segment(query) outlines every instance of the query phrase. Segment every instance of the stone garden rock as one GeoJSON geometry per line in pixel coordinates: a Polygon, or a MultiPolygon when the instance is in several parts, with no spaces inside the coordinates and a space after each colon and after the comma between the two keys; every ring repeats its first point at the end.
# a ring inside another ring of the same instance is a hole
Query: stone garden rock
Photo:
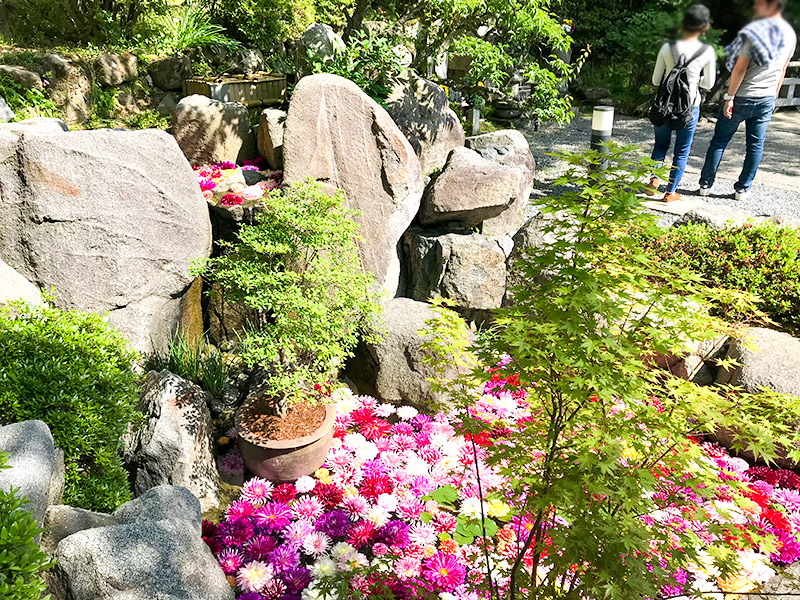
{"type": "MultiPolygon", "coordinates": [[[[375,344],[362,344],[357,348],[355,357],[347,364],[346,374],[355,384],[360,392],[370,394],[395,404],[407,404],[426,410],[446,399],[439,393],[434,393],[428,380],[436,374],[424,361],[426,353],[422,346],[428,339],[418,333],[426,328],[426,322],[436,316],[429,304],[405,298],[396,298],[383,303],[382,324],[383,338],[375,344]]],[[[463,334],[473,340],[473,335],[464,324],[463,334]]]]}
{"type": "Polygon", "coordinates": [[[400,270],[398,243],[418,211],[424,185],[420,164],[411,146],[387,112],[349,80],[331,74],[321,74],[302,78],[296,87],[289,108],[284,135],[284,181],[292,183],[309,177],[323,181],[328,191],[338,187],[344,191],[348,207],[359,212],[356,218],[362,238],[360,249],[364,267],[375,276],[375,283],[384,289],[389,297],[394,297],[398,291],[400,270]]]}
{"type": "Polygon", "coordinates": [[[142,386],[138,410],[145,415],[145,424],[130,429],[123,439],[123,458],[130,473],[135,496],[140,496],[155,486],[172,485],[184,486],[199,499],[203,512],[217,506],[218,481],[212,450],[210,416],[207,401],[207,394],[198,386],[165,370],[160,372],[152,371],[147,374],[142,386]]]}
{"type": "Polygon", "coordinates": [[[310,60],[325,62],[346,49],[345,43],[339,35],[335,33],[330,26],[318,23],[313,23],[304,30],[297,42],[296,49],[296,66],[302,71],[310,60]]]}
{"type": "Polygon", "coordinates": [[[267,108],[261,112],[258,129],[257,142],[259,155],[265,159],[271,169],[278,170],[283,169],[283,146],[284,126],[287,113],[283,110],[271,108],[267,108]]]}
{"type": "Polygon", "coordinates": [[[4,75],[9,77],[19,85],[25,88],[43,90],[43,81],[39,74],[19,66],[7,65],[0,65],[0,76],[4,75]]]}
{"type": "Polygon", "coordinates": [[[236,63],[236,70],[241,73],[247,74],[251,74],[268,69],[268,64],[262,52],[258,49],[246,48],[238,52],[236,63]]]}
{"type": "Polygon", "coordinates": [[[136,80],[138,77],[138,71],[137,58],[133,53],[126,53],[120,54],[111,54],[107,53],[98,55],[95,59],[93,64],[95,79],[102,85],[106,87],[112,87],[136,80]]]}
{"type": "Polygon", "coordinates": [[[0,95],[0,123],[6,123],[15,119],[16,115],[7,104],[4,98],[0,95]]]}
{"type": "Polygon", "coordinates": [[[7,491],[12,487],[31,502],[26,506],[32,513],[39,527],[43,524],[45,513],[50,503],[61,503],[60,492],[63,492],[63,464],[59,465],[59,457],[63,461],[63,455],[56,451],[50,430],[44,422],[36,420],[29,420],[0,427],[0,451],[9,454],[6,465],[12,468],[0,469],[0,489],[7,491]]]}
{"type": "Polygon", "coordinates": [[[487,310],[501,307],[506,288],[506,255],[497,241],[476,233],[450,233],[442,235],[411,228],[405,235],[405,247],[409,262],[409,284],[408,295],[417,300],[424,301],[436,295],[451,299],[458,308],[468,310],[487,310]]]}
{"type": "Polygon", "coordinates": [[[199,534],[196,525],[186,520],[147,521],[83,530],[67,537],[58,544],[55,557],[57,561],[53,574],[55,597],[74,600],[233,600],[234,593],[212,553],[199,534]]]}
{"type": "Polygon", "coordinates": [[[59,133],[69,131],[69,128],[65,122],[59,118],[41,117],[36,117],[11,123],[0,124],[0,130],[18,134],[35,131],[41,133],[59,133]]]}
{"type": "Polygon", "coordinates": [[[673,226],[680,226],[685,224],[694,223],[704,224],[712,229],[719,230],[734,227],[740,227],[749,221],[754,219],[755,215],[743,210],[731,207],[720,205],[704,204],[686,213],[677,220],[673,226]]]}
{"type": "Polygon", "coordinates": [[[166,91],[181,90],[185,80],[192,77],[192,64],[191,59],[187,56],[175,56],[157,60],[151,63],[148,68],[148,72],[152,79],[154,85],[159,88],[166,91]]]}
{"type": "Polygon", "coordinates": [[[524,135],[516,130],[503,130],[467,138],[466,147],[478,152],[483,158],[508,166],[520,169],[522,173],[519,192],[509,208],[497,217],[484,221],[481,232],[485,235],[497,238],[508,235],[513,236],[524,223],[531,193],[533,188],[535,173],[535,161],[530,149],[530,145],[524,135]]]}
{"type": "Polygon", "coordinates": [[[200,165],[227,161],[240,164],[245,159],[254,158],[256,154],[255,141],[250,127],[248,109],[242,104],[218,101],[201,95],[193,95],[182,99],[172,113],[172,132],[184,154],[191,164],[200,165]]]}
{"type": "Polygon", "coordinates": [[[64,119],[68,124],[81,123],[87,120],[91,114],[90,101],[92,86],[92,72],[88,64],[82,59],[68,59],[55,54],[46,54],[43,59],[43,65],[45,76],[49,82],[48,89],[50,97],[61,110],[64,119]]]}
{"type": "Polygon", "coordinates": [[[511,206],[519,196],[522,182],[522,173],[518,168],[509,167],[481,157],[477,152],[464,148],[455,148],[451,153],[442,171],[428,187],[422,200],[419,216],[420,223],[425,227],[450,222],[457,222],[468,228],[474,227],[489,219],[497,217],[511,206]]]}
{"type": "Polygon", "coordinates": [[[195,279],[189,275],[190,260],[210,256],[211,230],[206,202],[197,185],[195,176],[170,134],[157,130],[128,131],[114,130],[81,131],[66,133],[41,133],[39,127],[6,136],[0,126],[0,256],[30,282],[42,288],[56,287],[56,307],[109,313],[108,319],[141,353],[166,347],[170,334],[182,320],[182,299],[195,279]]]}
{"type": "Polygon", "coordinates": [[[171,92],[167,92],[159,101],[156,107],[157,112],[162,116],[166,116],[171,115],[176,108],[180,99],[177,93],[171,92]]]}
{"type": "Polygon", "coordinates": [[[451,108],[446,94],[440,86],[432,82],[415,76],[412,76],[395,84],[386,103],[388,111],[419,157],[423,173],[428,174],[443,167],[451,150],[464,145],[465,135],[459,118],[451,108]]]}
{"type": "Polygon", "coordinates": [[[0,306],[14,300],[23,300],[30,305],[43,305],[41,294],[39,289],[6,263],[0,259],[0,306]]]}
{"type": "Polygon", "coordinates": [[[188,521],[196,527],[199,534],[201,527],[201,504],[192,492],[185,487],[173,485],[160,485],[149,490],[137,498],[122,505],[113,514],[113,518],[120,524],[130,524],[143,521],[181,520],[188,521]]]}
{"type": "Polygon", "coordinates": [[[60,541],[69,536],[80,531],[119,524],[115,516],[65,505],[50,505],[47,509],[44,521],[44,529],[40,545],[43,551],[49,553],[54,553],[60,541]]]}
{"type": "Polygon", "coordinates": [[[727,357],[736,359],[741,365],[728,370],[720,369],[717,380],[719,384],[729,384],[741,388],[744,392],[755,393],[765,388],[784,394],[800,397],[800,340],[786,333],[764,328],[750,327],[744,333],[741,341],[736,341],[728,348],[727,357]]]}

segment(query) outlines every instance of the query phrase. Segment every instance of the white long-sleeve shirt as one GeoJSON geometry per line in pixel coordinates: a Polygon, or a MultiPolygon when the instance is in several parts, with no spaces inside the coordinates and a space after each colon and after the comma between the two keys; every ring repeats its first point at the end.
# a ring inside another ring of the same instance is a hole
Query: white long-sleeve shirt
{"type": "MultiPolygon", "coordinates": [[[[716,57],[714,49],[708,45],[706,51],[686,67],[691,96],[694,100],[694,106],[699,105],[701,100],[698,87],[708,91],[713,87],[716,79],[716,57]]],[[[654,86],[659,86],[663,78],[675,67],[675,62],[670,44],[666,42],[661,48],[657,58],[652,81],[654,86]]],[[[679,55],[685,56],[687,61],[704,45],[698,39],[688,41],[682,40],[676,41],[676,48],[679,55]]]]}

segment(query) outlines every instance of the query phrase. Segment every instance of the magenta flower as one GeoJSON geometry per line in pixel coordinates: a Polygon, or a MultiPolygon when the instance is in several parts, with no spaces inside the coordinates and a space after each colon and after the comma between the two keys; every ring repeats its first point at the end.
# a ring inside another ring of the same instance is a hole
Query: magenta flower
{"type": "Polygon", "coordinates": [[[198,181],[201,191],[213,190],[217,185],[214,181],[209,178],[205,177],[200,177],[198,181]]]}
{"type": "Polygon", "coordinates": [[[222,161],[213,165],[212,164],[212,168],[220,169],[224,170],[235,169],[236,165],[232,162],[228,161],[222,161]]]}
{"type": "Polygon", "coordinates": [[[286,569],[282,574],[282,579],[287,588],[287,592],[299,592],[306,588],[311,583],[311,575],[306,567],[298,566],[294,566],[286,569]]]}
{"type": "Polygon", "coordinates": [[[313,521],[321,515],[324,509],[322,502],[317,497],[302,497],[295,501],[292,506],[293,517],[300,520],[313,521]]]}
{"type": "Polygon", "coordinates": [[[409,542],[409,525],[402,521],[398,520],[391,520],[378,530],[376,536],[376,540],[389,546],[395,546],[399,548],[405,547],[409,542]]]}
{"type": "Polygon", "coordinates": [[[288,569],[297,566],[301,560],[298,551],[289,546],[283,545],[276,548],[269,554],[269,563],[277,572],[282,573],[288,569]]]}
{"type": "Polygon", "coordinates": [[[262,528],[267,531],[276,532],[280,531],[289,525],[291,518],[291,510],[284,504],[276,502],[268,502],[263,506],[256,509],[253,514],[253,521],[255,525],[262,528]]]}
{"type": "Polygon", "coordinates": [[[341,510],[332,510],[318,518],[315,523],[315,529],[327,535],[332,538],[341,537],[345,535],[350,526],[350,520],[347,514],[341,510]]]}
{"type": "Polygon", "coordinates": [[[230,548],[225,548],[216,557],[219,564],[223,571],[227,575],[234,575],[243,564],[243,557],[236,549],[230,548]]]}
{"type": "Polygon", "coordinates": [[[225,518],[230,521],[240,518],[245,518],[253,514],[254,507],[251,503],[245,500],[236,500],[225,510],[225,518]]]}
{"type": "Polygon", "coordinates": [[[220,523],[217,534],[228,546],[237,546],[242,544],[250,538],[253,534],[253,526],[247,518],[240,518],[232,521],[220,523]]]}
{"type": "Polygon", "coordinates": [[[800,559],[800,545],[793,534],[782,530],[774,530],[770,532],[776,537],[776,551],[770,554],[770,558],[774,563],[790,564],[800,559]]]}
{"type": "Polygon", "coordinates": [[[433,584],[434,588],[438,591],[448,591],[463,583],[466,573],[465,567],[461,565],[455,556],[447,554],[439,553],[424,561],[422,575],[425,580],[433,584]]]}
{"type": "Polygon", "coordinates": [[[241,205],[244,201],[242,197],[236,194],[225,194],[220,200],[219,205],[227,207],[241,205]]]}
{"type": "Polygon", "coordinates": [[[250,502],[257,506],[265,504],[270,498],[273,487],[273,483],[261,478],[255,477],[244,483],[241,493],[241,498],[250,502]]]}
{"type": "Polygon", "coordinates": [[[248,557],[252,560],[266,560],[269,554],[277,545],[277,541],[269,535],[265,534],[260,534],[251,539],[246,545],[245,550],[248,557]]]}
{"type": "Polygon", "coordinates": [[[285,540],[296,548],[300,546],[307,536],[313,532],[314,530],[313,526],[307,521],[300,520],[294,522],[287,526],[283,532],[283,536],[285,540]]]}
{"type": "Polygon", "coordinates": [[[272,493],[272,497],[274,501],[288,504],[289,503],[296,498],[297,492],[294,485],[290,483],[284,483],[276,486],[272,493]]]}

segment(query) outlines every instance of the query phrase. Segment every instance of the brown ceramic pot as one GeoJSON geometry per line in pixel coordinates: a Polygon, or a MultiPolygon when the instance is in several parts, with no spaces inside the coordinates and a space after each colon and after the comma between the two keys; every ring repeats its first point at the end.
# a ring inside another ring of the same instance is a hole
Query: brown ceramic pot
{"type": "Polygon", "coordinates": [[[248,404],[244,404],[236,413],[235,424],[239,437],[238,444],[248,469],[256,475],[274,482],[292,482],[304,475],[310,475],[322,465],[332,442],[335,411],[332,405],[325,405],[325,417],[322,423],[312,434],[299,438],[287,440],[270,441],[254,438],[241,424],[242,411],[248,404]]]}

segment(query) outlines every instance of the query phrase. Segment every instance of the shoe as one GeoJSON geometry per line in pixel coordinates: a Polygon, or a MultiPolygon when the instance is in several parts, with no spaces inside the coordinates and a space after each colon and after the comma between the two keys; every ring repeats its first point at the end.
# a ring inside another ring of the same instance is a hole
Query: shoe
{"type": "Polygon", "coordinates": [[[656,177],[652,177],[649,182],[644,189],[644,194],[651,197],[655,195],[658,190],[660,184],[660,180],[656,177]]]}
{"type": "Polygon", "coordinates": [[[735,192],[734,199],[737,201],[747,201],[750,195],[750,190],[736,190],[735,192]]]}
{"type": "Polygon", "coordinates": [[[670,193],[666,193],[662,199],[662,201],[666,203],[675,201],[680,200],[681,196],[679,193],[675,192],[668,192],[670,193]]]}
{"type": "Polygon", "coordinates": [[[710,193],[711,189],[711,186],[707,186],[701,184],[699,190],[699,196],[703,197],[707,197],[710,193]]]}

